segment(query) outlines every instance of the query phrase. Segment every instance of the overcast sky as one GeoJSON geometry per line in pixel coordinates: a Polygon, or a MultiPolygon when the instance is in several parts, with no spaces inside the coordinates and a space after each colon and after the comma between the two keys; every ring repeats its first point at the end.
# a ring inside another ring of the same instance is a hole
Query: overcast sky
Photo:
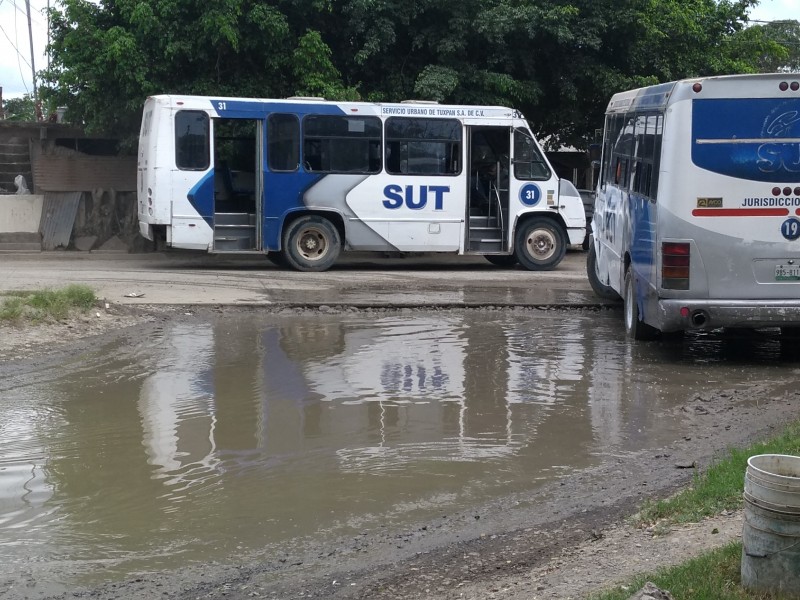
{"type": "MultiPolygon", "coordinates": [[[[0,83],[4,100],[33,92],[30,43],[27,21],[25,0],[0,0],[0,83]]],[[[33,34],[34,56],[33,60],[37,71],[47,67],[47,59],[44,53],[47,40],[47,23],[42,11],[49,5],[47,0],[30,0],[31,26],[33,34]]],[[[751,20],[764,21],[786,19],[800,19],[800,0],[762,0],[761,4],[751,14],[751,20]]],[[[52,6],[56,6],[57,0],[49,0],[52,6]]]]}

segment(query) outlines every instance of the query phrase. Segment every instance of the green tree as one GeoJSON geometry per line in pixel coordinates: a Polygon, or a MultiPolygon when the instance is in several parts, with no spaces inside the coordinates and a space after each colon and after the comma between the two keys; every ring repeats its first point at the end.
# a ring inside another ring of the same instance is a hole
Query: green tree
{"type": "Polygon", "coordinates": [[[584,148],[600,125],[609,95],[624,89],[691,76],[757,71],[773,59],[787,60],[787,48],[747,24],[747,13],[759,0],[412,0],[219,0],[213,3],[190,0],[64,0],[51,13],[51,68],[43,74],[42,95],[54,105],[67,105],[71,119],[90,127],[136,137],[144,97],[158,93],[191,93],[224,96],[284,97],[294,95],[320,95],[333,99],[396,101],[413,98],[455,103],[510,105],[524,112],[538,136],[584,148]]]}
{"type": "Polygon", "coordinates": [[[4,100],[4,106],[2,107],[4,111],[5,119],[11,121],[15,121],[36,122],[36,115],[35,104],[33,98],[30,94],[26,94],[19,98],[15,98],[4,100]]]}
{"type": "Polygon", "coordinates": [[[294,59],[317,65],[319,77],[312,82],[328,92],[335,91],[353,95],[337,78],[338,73],[332,63],[322,64],[330,52],[312,26],[325,21],[320,17],[329,7],[324,0],[285,2],[263,2],[256,0],[219,0],[212,3],[195,0],[103,0],[98,4],[85,0],[62,0],[60,8],[51,10],[51,67],[43,73],[42,96],[56,104],[68,106],[71,120],[85,123],[88,128],[134,137],[138,131],[142,104],[148,95],[168,93],[233,96],[281,97],[292,95],[309,86],[312,76],[294,69],[294,59]]]}
{"type": "Polygon", "coordinates": [[[781,20],[753,26],[748,31],[753,39],[750,43],[749,53],[759,52],[758,61],[758,67],[761,72],[800,72],[800,20],[781,20]]]}
{"type": "Polygon", "coordinates": [[[450,102],[512,105],[521,110],[539,135],[548,137],[554,145],[562,143],[585,147],[600,124],[609,95],[624,89],[691,76],[754,71],[757,51],[746,57],[730,41],[746,27],[747,12],[758,0],[418,0],[410,4],[396,0],[340,0],[336,5],[348,21],[343,34],[326,39],[341,62],[336,63],[346,82],[359,82],[359,89],[366,98],[396,100],[414,97],[450,102]]]}

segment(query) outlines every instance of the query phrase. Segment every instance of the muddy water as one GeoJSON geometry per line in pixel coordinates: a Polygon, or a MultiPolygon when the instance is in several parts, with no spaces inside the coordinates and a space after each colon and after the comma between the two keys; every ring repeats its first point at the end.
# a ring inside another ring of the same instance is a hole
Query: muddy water
{"type": "Polygon", "coordinates": [[[36,583],[36,589],[62,590],[203,561],[221,560],[265,548],[275,556],[293,539],[306,535],[324,540],[468,509],[502,495],[521,492],[612,455],[667,443],[681,434],[681,405],[709,389],[746,386],[787,370],[795,359],[786,356],[777,336],[766,334],[744,340],[718,335],[696,336],[682,342],[633,345],[621,339],[618,313],[513,310],[315,315],[227,316],[214,321],[168,325],[145,337],[37,366],[0,369],[0,580],[36,583]]]}

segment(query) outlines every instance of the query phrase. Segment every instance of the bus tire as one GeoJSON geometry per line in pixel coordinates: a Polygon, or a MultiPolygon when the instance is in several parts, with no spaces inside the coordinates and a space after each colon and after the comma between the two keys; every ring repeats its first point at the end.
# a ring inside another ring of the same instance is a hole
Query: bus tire
{"type": "Polygon", "coordinates": [[[597,273],[597,260],[595,246],[593,240],[590,239],[587,257],[586,267],[587,275],[591,288],[597,296],[604,299],[617,301],[621,299],[618,293],[611,287],[601,282],[597,273]]]}
{"type": "Polygon", "coordinates": [[[635,281],[633,277],[632,269],[629,266],[626,271],[624,283],[624,318],[625,328],[627,336],[635,340],[651,340],[658,336],[659,331],[655,328],[645,323],[641,320],[637,300],[637,295],[635,281]]]}
{"type": "Polygon", "coordinates": [[[566,235],[561,225],[552,219],[538,217],[526,220],[518,226],[515,238],[515,255],[518,262],[528,270],[552,270],[562,261],[565,255],[567,246],[566,235]]]}
{"type": "Polygon", "coordinates": [[[495,266],[503,268],[510,268],[514,266],[518,263],[516,256],[514,254],[506,255],[499,255],[495,254],[493,255],[484,255],[484,258],[490,263],[495,266]]]}
{"type": "Polygon", "coordinates": [[[316,215],[308,215],[297,219],[291,222],[284,232],[283,243],[283,257],[287,265],[298,271],[324,271],[330,268],[337,259],[341,250],[341,240],[338,230],[327,218],[316,215]]]}

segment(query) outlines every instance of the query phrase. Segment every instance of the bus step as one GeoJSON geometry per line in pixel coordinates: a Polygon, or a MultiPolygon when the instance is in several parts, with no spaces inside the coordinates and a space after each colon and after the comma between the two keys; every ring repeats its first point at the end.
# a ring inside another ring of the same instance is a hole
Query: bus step
{"type": "Polygon", "coordinates": [[[255,246],[255,235],[215,235],[214,240],[214,249],[218,251],[245,250],[253,249],[255,246]]]}
{"type": "Polygon", "coordinates": [[[499,228],[499,225],[497,217],[479,216],[469,216],[469,225],[470,229],[483,228],[490,228],[495,229],[499,228]]]}
{"type": "Polygon", "coordinates": [[[227,231],[236,230],[241,230],[245,232],[256,229],[254,224],[244,224],[240,223],[236,224],[221,224],[217,221],[215,224],[215,230],[223,230],[227,231]]]}
{"type": "Polygon", "coordinates": [[[488,253],[496,253],[505,251],[502,240],[470,240],[469,245],[469,252],[488,253]]]}
{"type": "Polygon", "coordinates": [[[496,228],[478,228],[476,229],[471,229],[469,233],[469,238],[471,242],[501,242],[504,238],[502,231],[496,228]]]}
{"type": "Polygon", "coordinates": [[[219,212],[214,214],[214,220],[215,226],[229,226],[233,225],[246,226],[255,226],[256,216],[254,213],[221,213],[219,212]]]}

